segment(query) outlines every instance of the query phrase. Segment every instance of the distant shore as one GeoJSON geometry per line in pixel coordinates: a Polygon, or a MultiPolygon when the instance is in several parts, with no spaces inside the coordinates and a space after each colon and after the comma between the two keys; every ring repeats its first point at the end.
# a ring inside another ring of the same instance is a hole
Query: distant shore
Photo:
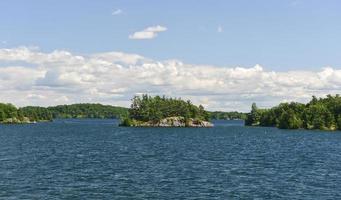
{"type": "MultiPolygon", "coordinates": [[[[104,105],[97,103],[83,103],[67,105],[60,105],[47,107],[35,106],[29,106],[18,108],[9,103],[0,103],[0,124],[22,124],[40,122],[48,122],[54,119],[82,119],[86,118],[93,119],[124,119],[130,117],[130,112],[135,113],[130,108],[108,105],[104,105]]],[[[181,107],[178,108],[174,107],[169,107],[169,105],[154,105],[152,109],[141,113],[141,119],[138,117],[137,121],[152,121],[154,122],[163,118],[175,116],[184,116],[186,119],[193,118],[193,124],[199,124],[195,121],[204,121],[217,120],[246,119],[246,113],[235,112],[209,111],[204,111],[202,107],[197,107],[191,104],[190,101],[185,102],[181,100],[181,107]]],[[[180,102],[179,100],[173,99],[169,102],[180,102]]],[[[150,123],[150,126],[155,126],[155,123],[150,123]]],[[[152,108],[149,104],[146,108],[152,108]]],[[[157,98],[161,99],[164,97],[159,97],[157,98]]]]}
{"type": "Polygon", "coordinates": [[[318,98],[314,96],[312,97],[311,101],[306,104],[295,102],[286,103],[282,103],[270,109],[258,108],[254,102],[252,105],[251,112],[247,115],[247,119],[245,121],[245,125],[249,126],[253,126],[276,127],[282,129],[298,129],[321,130],[326,130],[330,131],[341,130],[341,96],[339,95],[331,96],[333,95],[327,95],[326,98],[318,98]]]}

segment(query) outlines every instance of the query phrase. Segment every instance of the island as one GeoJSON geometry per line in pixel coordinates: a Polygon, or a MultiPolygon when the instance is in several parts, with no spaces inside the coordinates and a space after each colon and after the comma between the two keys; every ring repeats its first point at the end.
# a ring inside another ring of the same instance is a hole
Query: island
{"type": "Polygon", "coordinates": [[[252,104],[251,111],[247,116],[245,121],[245,125],[250,126],[256,126],[277,127],[281,129],[307,129],[330,130],[341,130],[341,99],[340,95],[327,95],[326,98],[318,98],[314,96],[312,97],[311,101],[306,104],[296,102],[286,103],[282,103],[272,108],[268,109],[259,109],[255,103],[252,104]]]}
{"type": "Polygon", "coordinates": [[[197,106],[191,103],[191,101],[185,101],[180,98],[170,98],[163,96],[150,96],[146,94],[141,95],[143,96],[135,96],[132,101],[128,116],[122,120],[120,126],[137,127],[213,127],[213,125],[210,121],[210,116],[208,112],[203,109],[205,108],[201,105],[197,106]]]}

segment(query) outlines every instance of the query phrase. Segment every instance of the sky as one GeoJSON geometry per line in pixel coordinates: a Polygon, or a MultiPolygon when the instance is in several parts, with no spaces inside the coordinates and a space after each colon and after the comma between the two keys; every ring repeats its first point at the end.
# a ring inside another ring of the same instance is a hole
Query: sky
{"type": "Polygon", "coordinates": [[[146,93],[154,95],[166,95],[190,99],[195,103],[204,105],[208,110],[239,111],[248,111],[252,102],[256,102],[260,107],[270,107],[282,102],[293,101],[307,102],[312,95],[320,96],[339,93],[341,86],[341,11],[341,1],[335,0],[262,0],[252,1],[240,0],[236,1],[222,0],[188,0],[184,1],[130,0],[119,1],[109,0],[93,1],[75,0],[71,1],[61,0],[2,0],[0,6],[0,102],[11,102],[18,106],[39,105],[43,106],[85,102],[96,102],[114,105],[129,106],[130,99],[135,95],[146,93]]]}

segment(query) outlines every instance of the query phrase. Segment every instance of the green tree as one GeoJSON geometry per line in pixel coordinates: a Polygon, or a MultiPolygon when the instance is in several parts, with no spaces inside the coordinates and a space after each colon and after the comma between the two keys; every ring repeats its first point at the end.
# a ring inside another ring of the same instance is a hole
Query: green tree
{"type": "Polygon", "coordinates": [[[274,110],[275,109],[270,109],[268,110],[264,110],[262,114],[261,113],[260,121],[260,125],[263,126],[276,126],[276,116],[274,110]]]}
{"type": "Polygon", "coordinates": [[[250,114],[247,115],[247,118],[245,122],[246,125],[259,125],[260,123],[261,114],[261,110],[259,110],[256,104],[257,103],[253,103],[252,105],[250,114]]]}
{"type": "Polygon", "coordinates": [[[6,118],[5,119],[5,114],[3,110],[0,110],[0,122],[5,120],[6,118]]]}
{"type": "Polygon", "coordinates": [[[341,129],[341,118],[340,120],[341,112],[341,99],[340,95],[327,95],[326,98],[318,98],[313,96],[311,101],[307,104],[303,104],[295,102],[287,103],[282,103],[270,109],[260,109],[253,103],[251,111],[247,116],[248,116],[245,123],[248,125],[273,126],[275,125],[280,128],[289,128],[291,129],[296,128],[319,129],[328,130],[341,129]],[[258,116],[260,116],[259,123],[258,122],[258,116]]]}
{"type": "Polygon", "coordinates": [[[179,98],[179,99],[156,96],[153,97],[145,94],[141,96],[135,96],[132,100],[131,106],[129,112],[130,118],[141,121],[152,121],[156,122],[164,118],[171,117],[183,117],[187,120],[191,118],[198,120],[209,120],[209,112],[205,111],[203,105],[197,106],[193,105],[190,101],[185,101],[179,98]]]}
{"type": "Polygon", "coordinates": [[[337,126],[338,130],[341,130],[341,115],[338,115],[337,120],[337,126]]]}
{"type": "Polygon", "coordinates": [[[278,127],[284,129],[296,129],[301,128],[302,124],[302,121],[296,113],[292,110],[287,110],[289,111],[284,111],[281,115],[278,120],[278,127]]]}

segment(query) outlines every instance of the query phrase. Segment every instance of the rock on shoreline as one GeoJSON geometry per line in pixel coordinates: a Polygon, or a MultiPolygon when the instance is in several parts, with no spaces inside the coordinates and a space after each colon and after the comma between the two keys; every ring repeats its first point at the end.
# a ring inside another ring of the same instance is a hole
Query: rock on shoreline
{"type": "Polygon", "coordinates": [[[31,121],[28,117],[24,117],[21,119],[14,117],[12,118],[6,118],[5,120],[1,121],[0,120],[0,124],[34,124],[38,122],[50,122],[53,120],[45,120],[31,121]]]}
{"type": "Polygon", "coordinates": [[[131,122],[127,124],[126,123],[120,124],[123,126],[142,127],[213,127],[213,124],[210,122],[201,120],[193,119],[191,118],[186,120],[184,117],[167,117],[156,122],[152,121],[144,122],[143,121],[131,120],[131,122]]]}
{"type": "Polygon", "coordinates": [[[29,118],[25,117],[24,117],[21,119],[19,119],[15,117],[11,118],[8,118],[2,121],[1,123],[4,124],[23,124],[32,123],[29,118]]]}

